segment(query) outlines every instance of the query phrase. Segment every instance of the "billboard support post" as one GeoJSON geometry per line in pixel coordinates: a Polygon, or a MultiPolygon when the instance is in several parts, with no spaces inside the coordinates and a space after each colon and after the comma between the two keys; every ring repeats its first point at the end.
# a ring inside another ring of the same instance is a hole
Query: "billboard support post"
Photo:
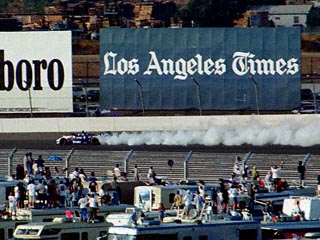
{"type": "Polygon", "coordinates": [[[192,77],[191,76],[191,80],[195,83],[197,90],[198,105],[199,113],[200,117],[202,114],[201,102],[200,89],[200,85],[198,81],[197,81],[192,77]]]}
{"type": "MultiPolygon", "coordinates": [[[[28,92],[29,106],[30,114],[31,119],[33,117],[33,113],[32,100],[31,91],[29,87],[28,92]]],[[[23,81],[26,83],[27,85],[27,81],[23,81]]]]}
{"type": "Polygon", "coordinates": [[[140,82],[136,79],[135,78],[135,82],[138,84],[139,88],[140,96],[141,107],[143,115],[144,117],[145,115],[144,98],[142,86],[140,82]]]}
{"type": "Polygon", "coordinates": [[[251,74],[250,78],[254,86],[255,91],[256,105],[257,115],[261,114],[260,113],[259,106],[259,94],[257,86],[258,85],[256,80],[254,79],[252,75],[251,74]]]}

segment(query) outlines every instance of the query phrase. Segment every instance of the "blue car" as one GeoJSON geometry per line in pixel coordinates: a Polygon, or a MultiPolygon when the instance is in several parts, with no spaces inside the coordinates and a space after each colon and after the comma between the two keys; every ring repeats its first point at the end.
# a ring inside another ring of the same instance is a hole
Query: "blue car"
{"type": "Polygon", "coordinates": [[[87,133],[81,132],[83,133],[69,135],[65,135],[61,137],[56,140],[56,144],[61,145],[80,144],[87,144],[98,145],[100,144],[99,139],[98,139],[96,134],[87,133]]]}

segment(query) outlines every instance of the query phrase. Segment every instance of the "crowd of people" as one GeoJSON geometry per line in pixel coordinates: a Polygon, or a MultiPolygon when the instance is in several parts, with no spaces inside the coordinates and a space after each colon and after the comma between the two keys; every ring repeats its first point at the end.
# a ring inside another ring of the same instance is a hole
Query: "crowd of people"
{"type": "MultiPolygon", "coordinates": [[[[119,164],[116,164],[112,172],[111,190],[117,193],[115,196],[108,195],[102,186],[98,186],[97,179],[93,171],[88,177],[83,169],[76,167],[69,178],[59,179],[53,179],[49,169],[45,167],[45,161],[40,154],[36,160],[33,159],[31,152],[27,152],[23,159],[23,164],[17,166],[16,179],[25,179],[26,177],[30,180],[25,185],[22,180],[16,185],[13,192],[10,192],[8,199],[10,215],[15,215],[17,208],[45,208],[70,207],[79,206],[81,210],[82,216],[88,215],[95,219],[97,210],[100,205],[116,204],[120,203],[120,186],[117,180],[121,177],[123,181],[128,181],[126,173],[121,171],[119,164]],[[88,188],[83,188],[85,183],[88,188]]],[[[287,183],[281,179],[281,172],[284,167],[283,161],[278,165],[270,161],[270,170],[263,179],[260,175],[255,165],[250,169],[239,156],[236,156],[232,175],[230,179],[219,179],[219,188],[211,188],[211,196],[206,195],[205,190],[205,181],[199,181],[197,193],[193,193],[188,190],[183,195],[181,191],[177,191],[174,198],[174,204],[177,209],[182,211],[184,216],[189,217],[191,210],[195,211],[199,217],[209,199],[213,213],[220,211],[226,213],[252,207],[253,202],[249,203],[249,206],[238,200],[238,196],[246,192],[254,201],[255,197],[255,193],[262,189],[266,189],[277,192],[281,191],[287,187],[287,183]]],[[[150,185],[155,185],[159,184],[159,180],[153,166],[150,166],[146,175],[147,181],[150,185]]],[[[306,169],[304,162],[299,161],[297,170],[298,172],[298,184],[303,189],[306,169]]],[[[140,181],[141,178],[137,164],[135,164],[132,173],[135,181],[140,181]]],[[[162,214],[165,210],[163,204],[160,204],[158,211],[162,214]]],[[[266,209],[271,207],[266,204],[266,209]]]]}
{"type": "Polygon", "coordinates": [[[27,152],[23,159],[23,164],[18,164],[16,175],[12,175],[10,178],[20,180],[9,194],[8,199],[8,204],[9,216],[11,217],[15,216],[18,208],[57,208],[80,207],[81,216],[87,216],[88,219],[96,219],[98,207],[104,205],[119,204],[119,184],[117,180],[116,174],[120,175],[119,165],[116,165],[113,180],[111,183],[111,189],[105,190],[103,186],[99,186],[94,171],[88,177],[83,169],[76,167],[69,177],[70,178],[52,178],[44,164],[45,162],[40,154],[36,161],[33,158],[31,152],[27,152]]]}

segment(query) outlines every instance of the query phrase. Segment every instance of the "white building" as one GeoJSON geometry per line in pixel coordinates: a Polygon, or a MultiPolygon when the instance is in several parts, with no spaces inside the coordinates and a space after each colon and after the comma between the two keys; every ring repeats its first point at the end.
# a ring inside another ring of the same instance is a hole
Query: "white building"
{"type": "Polygon", "coordinates": [[[307,25],[307,16],[310,11],[312,7],[312,5],[278,5],[276,6],[271,6],[269,10],[269,20],[273,22],[276,28],[277,27],[288,27],[297,26],[306,27],[307,25]]]}

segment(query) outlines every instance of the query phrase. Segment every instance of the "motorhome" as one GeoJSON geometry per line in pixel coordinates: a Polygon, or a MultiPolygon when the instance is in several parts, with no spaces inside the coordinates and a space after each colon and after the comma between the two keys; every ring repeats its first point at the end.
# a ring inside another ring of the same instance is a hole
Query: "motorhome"
{"type": "MultiPolygon", "coordinates": [[[[32,223],[42,224],[50,226],[54,219],[60,218],[66,216],[66,211],[70,212],[75,218],[79,218],[80,212],[78,207],[74,207],[70,208],[46,209],[17,209],[17,214],[16,212],[15,220],[10,219],[9,221],[4,219],[0,220],[0,239],[11,240],[13,239],[13,233],[16,227],[23,224],[32,223]]],[[[103,221],[108,214],[113,213],[125,212],[127,208],[133,209],[133,205],[122,204],[117,205],[110,205],[100,206],[97,217],[103,221]]]]}
{"type": "MultiPolygon", "coordinates": [[[[198,189],[198,185],[194,185],[170,185],[164,186],[160,185],[150,186],[138,186],[134,188],[134,205],[139,208],[150,211],[150,210],[154,210],[158,209],[160,203],[163,203],[166,209],[170,209],[174,201],[174,196],[178,190],[183,196],[188,189],[192,193],[196,193],[198,189]]],[[[209,185],[205,185],[205,191],[207,195],[211,196],[211,191],[213,187],[218,187],[218,185],[207,184],[209,185]]]]}
{"type": "Polygon", "coordinates": [[[137,240],[150,240],[148,239],[157,240],[184,240],[188,239],[215,240],[217,239],[222,240],[261,240],[262,238],[261,234],[260,223],[255,221],[236,221],[216,220],[211,222],[201,222],[197,221],[193,222],[179,222],[179,221],[167,223],[162,223],[154,221],[150,224],[147,223],[134,226],[113,226],[108,228],[108,233],[104,236],[97,238],[99,240],[112,240],[116,239],[137,240]]]}
{"type": "Polygon", "coordinates": [[[52,222],[42,223],[35,223],[37,222],[17,226],[13,234],[15,240],[78,240],[92,240],[104,235],[111,224],[104,222],[97,222],[93,224],[85,222],[68,222],[62,219],[58,219],[52,222]]]}

